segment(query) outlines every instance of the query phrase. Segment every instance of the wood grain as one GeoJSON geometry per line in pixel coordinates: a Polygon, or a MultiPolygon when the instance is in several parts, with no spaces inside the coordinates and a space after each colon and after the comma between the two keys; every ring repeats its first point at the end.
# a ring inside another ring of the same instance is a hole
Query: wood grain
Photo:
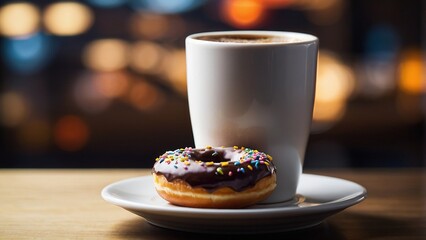
{"type": "MultiPolygon", "coordinates": [[[[118,180],[150,174],[150,170],[9,170],[2,169],[0,173],[0,239],[217,239],[235,239],[236,236],[220,235],[220,228],[217,235],[192,234],[153,227],[141,218],[106,202],[100,196],[100,192],[103,187],[118,180]]],[[[319,226],[305,230],[269,235],[261,235],[262,239],[398,239],[426,239],[426,171],[417,169],[396,170],[333,170],[311,171],[311,173],[338,177],[354,181],[366,187],[368,191],[367,200],[330,218],[319,226]]],[[[250,235],[243,239],[259,239],[260,236],[250,235]]]]}

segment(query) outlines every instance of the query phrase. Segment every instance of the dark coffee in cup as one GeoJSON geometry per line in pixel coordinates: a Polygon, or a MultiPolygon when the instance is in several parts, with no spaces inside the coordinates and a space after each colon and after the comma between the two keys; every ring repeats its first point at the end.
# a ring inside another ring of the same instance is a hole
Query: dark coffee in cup
{"type": "Polygon", "coordinates": [[[239,35],[213,35],[198,37],[196,39],[207,41],[217,42],[232,43],[287,43],[296,42],[299,40],[292,38],[279,36],[267,35],[258,35],[243,34],[239,35]]]}

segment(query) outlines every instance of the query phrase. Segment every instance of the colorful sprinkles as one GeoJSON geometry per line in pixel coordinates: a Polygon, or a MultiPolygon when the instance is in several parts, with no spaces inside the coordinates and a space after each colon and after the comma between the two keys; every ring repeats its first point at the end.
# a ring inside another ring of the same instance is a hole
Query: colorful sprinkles
{"type": "Polygon", "coordinates": [[[178,170],[182,168],[187,172],[191,167],[201,167],[205,169],[215,168],[214,173],[216,175],[233,177],[235,175],[244,174],[248,171],[257,171],[263,164],[267,167],[271,165],[272,158],[271,156],[262,152],[248,148],[235,146],[228,148],[224,147],[214,148],[211,146],[207,146],[203,149],[198,149],[196,150],[190,147],[182,148],[166,152],[154,160],[160,164],[173,164],[174,169],[178,170]],[[205,162],[198,159],[193,158],[195,151],[199,151],[203,152],[208,151],[213,151],[210,156],[215,157],[219,155],[222,148],[224,152],[228,149],[240,152],[241,157],[237,160],[216,162],[212,161],[205,162]],[[195,163],[195,166],[191,165],[195,163]]]}

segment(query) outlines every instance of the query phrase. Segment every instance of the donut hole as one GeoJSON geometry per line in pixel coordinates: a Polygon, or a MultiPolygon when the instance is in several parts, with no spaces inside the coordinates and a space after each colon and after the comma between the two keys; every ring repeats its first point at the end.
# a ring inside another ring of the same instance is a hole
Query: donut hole
{"type": "Polygon", "coordinates": [[[198,161],[207,162],[221,163],[222,162],[234,162],[239,160],[243,153],[241,149],[225,148],[221,147],[223,148],[210,148],[198,149],[192,153],[190,159],[193,159],[198,161]]]}
{"type": "Polygon", "coordinates": [[[204,162],[215,162],[213,163],[227,162],[232,160],[232,155],[228,154],[224,154],[227,152],[225,150],[217,149],[203,149],[205,150],[194,151],[194,153],[192,153],[191,158],[194,159],[204,162]]]}

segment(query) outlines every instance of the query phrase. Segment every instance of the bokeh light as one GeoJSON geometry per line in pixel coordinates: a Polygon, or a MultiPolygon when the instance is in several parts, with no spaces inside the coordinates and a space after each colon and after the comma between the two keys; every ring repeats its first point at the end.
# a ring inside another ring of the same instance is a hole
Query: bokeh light
{"type": "Polygon", "coordinates": [[[364,41],[365,51],[368,58],[372,58],[377,59],[384,61],[392,61],[396,56],[400,48],[400,44],[398,34],[394,26],[388,25],[380,24],[372,27],[368,31],[365,37],[364,41]]]}
{"type": "Polygon", "coordinates": [[[4,93],[0,95],[0,116],[2,125],[9,127],[15,127],[22,123],[26,119],[29,114],[29,108],[27,103],[25,99],[22,95],[18,93],[13,91],[9,91],[4,93]]]}
{"type": "Polygon", "coordinates": [[[392,93],[395,88],[396,82],[396,73],[397,63],[393,60],[388,59],[388,60],[373,58],[368,58],[358,64],[357,69],[357,94],[364,97],[373,98],[378,98],[392,93]]]}
{"type": "Polygon", "coordinates": [[[67,115],[61,117],[55,124],[53,131],[54,141],[59,148],[66,151],[77,151],[83,148],[87,144],[89,137],[90,133],[89,132],[89,128],[87,124],[84,120],[79,117],[75,115],[67,115]]]}
{"type": "Polygon", "coordinates": [[[357,74],[358,79],[359,93],[364,96],[371,98],[377,98],[390,93],[394,90],[396,83],[397,56],[399,52],[400,44],[398,35],[394,26],[383,24],[377,24],[368,29],[364,39],[364,46],[365,56],[359,67],[359,71],[357,74]]]}
{"type": "Polygon", "coordinates": [[[108,98],[116,98],[124,95],[128,90],[130,82],[129,76],[124,72],[118,71],[120,72],[101,72],[93,74],[93,78],[95,86],[101,94],[108,98]]]}
{"type": "Polygon", "coordinates": [[[162,93],[155,87],[149,83],[144,80],[138,80],[140,81],[135,81],[131,87],[129,94],[129,100],[132,105],[138,109],[144,111],[150,110],[158,106],[162,103],[164,97],[162,93]]]}
{"type": "Polygon", "coordinates": [[[96,6],[106,8],[113,8],[121,6],[129,1],[127,0],[88,0],[89,3],[96,6]]]}
{"type": "Polygon", "coordinates": [[[21,74],[30,74],[38,71],[45,67],[52,56],[53,50],[53,44],[49,37],[42,33],[36,33],[36,34],[28,36],[24,38],[13,38],[5,39],[3,43],[3,49],[2,53],[6,64],[13,70],[21,74]]]}
{"type": "Polygon", "coordinates": [[[151,11],[159,13],[171,14],[176,13],[180,13],[189,11],[195,8],[200,6],[206,2],[206,0],[171,0],[173,1],[167,0],[132,0],[130,3],[134,8],[144,10],[151,11]]]}
{"type": "Polygon", "coordinates": [[[162,38],[167,35],[171,27],[171,24],[168,19],[165,15],[149,13],[142,12],[144,13],[139,13],[135,14],[131,17],[130,26],[131,30],[134,35],[149,39],[158,39],[162,38]]]}
{"type": "Polygon", "coordinates": [[[44,15],[44,24],[47,30],[53,34],[62,36],[66,36],[77,35],[82,33],[86,31],[92,24],[94,16],[91,10],[87,6],[77,2],[60,2],[49,5],[46,9],[44,15]]]}
{"type": "Polygon", "coordinates": [[[0,8],[0,33],[6,36],[11,37],[23,36],[31,34],[37,31],[39,27],[40,19],[40,13],[37,7],[31,3],[21,2],[11,3],[7,4],[0,8]]]}
{"type": "Polygon", "coordinates": [[[320,131],[328,128],[335,122],[336,122],[341,119],[341,118],[344,114],[346,110],[346,103],[344,102],[339,101],[327,102],[316,101],[314,107],[313,116],[314,122],[312,127],[314,131],[320,131]]]}
{"type": "Polygon", "coordinates": [[[185,50],[181,49],[176,49],[174,50],[170,50],[168,55],[167,55],[163,70],[166,78],[169,82],[173,88],[183,95],[186,95],[187,90],[186,79],[186,65],[185,50]]]}
{"type": "Polygon", "coordinates": [[[180,15],[165,15],[147,12],[137,12],[131,16],[129,25],[132,35],[138,38],[149,40],[177,39],[181,39],[186,35],[185,30],[188,26],[180,15]]]}
{"type": "Polygon", "coordinates": [[[25,122],[18,128],[17,135],[17,140],[20,146],[20,148],[27,152],[36,153],[45,151],[49,145],[51,137],[51,128],[49,124],[46,120],[40,119],[30,119],[25,122]]]}
{"type": "Polygon", "coordinates": [[[83,63],[90,69],[98,71],[113,71],[122,69],[126,67],[128,63],[129,49],[128,45],[125,41],[117,39],[104,39],[98,40],[92,42],[86,46],[83,52],[83,63]]]}
{"type": "Polygon", "coordinates": [[[354,74],[351,69],[340,61],[334,54],[322,50],[319,55],[318,62],[317,78],[314,111],[313,116],[315,128],[315,123],[333,123],[340,119],[343,115],[346,107],[346,102],[353,92],[355,87],[355,81],[354,74]]]}
{"type": "Polygon", "coordinates": [[[163,63],[165,55],[165,50],[159,45],[154,42],[140,41],[133,44],[130,53],[130,66],[137,71],[142,73],[153,74],[158,74],[162,69],[161,67],[163,63]]]}
{"type": "Polygon", "coordinates": [[[79,108],[84,111],[92,114],[96,114],[101,112],[105,110],[109,107],[110,103],[110,98],[105,95],[105,89],[101,90],[99,87],[99,83],[95,82],[97,74],[92,72],[87,72],[79,76],[75,82],[73,93],[74,99],[79,108]]]}
{"type": "Polygon", "coordinates": [[[261,23],[264,18],[265,13],[265,9],[261,2],[257,0],[228,0],[226,1],[222,1],[222,5],[221,10],[223,20],[235,27],[240,28],[249,28],[257,26],[261,23]]]}
{"type": "Polygon", "coordinates": [[[399,67],[399,76],[398,85],[402,91],[411,94],[419,94],[424,92],[423,71],[423,65],[422,56],[420,50],[412,49],[403,52],[402,55],[399,67]]]}
{"type": "Polygon", "coordinates": [[[320,52],[319,57],[317,76],[316,95],[315,99],[322,102],[343,101],[348,98],[353,91],[355,86],[354,74],[350,68],[346,66],[336,58],[333,54],[326,52],[320,52]]]}

